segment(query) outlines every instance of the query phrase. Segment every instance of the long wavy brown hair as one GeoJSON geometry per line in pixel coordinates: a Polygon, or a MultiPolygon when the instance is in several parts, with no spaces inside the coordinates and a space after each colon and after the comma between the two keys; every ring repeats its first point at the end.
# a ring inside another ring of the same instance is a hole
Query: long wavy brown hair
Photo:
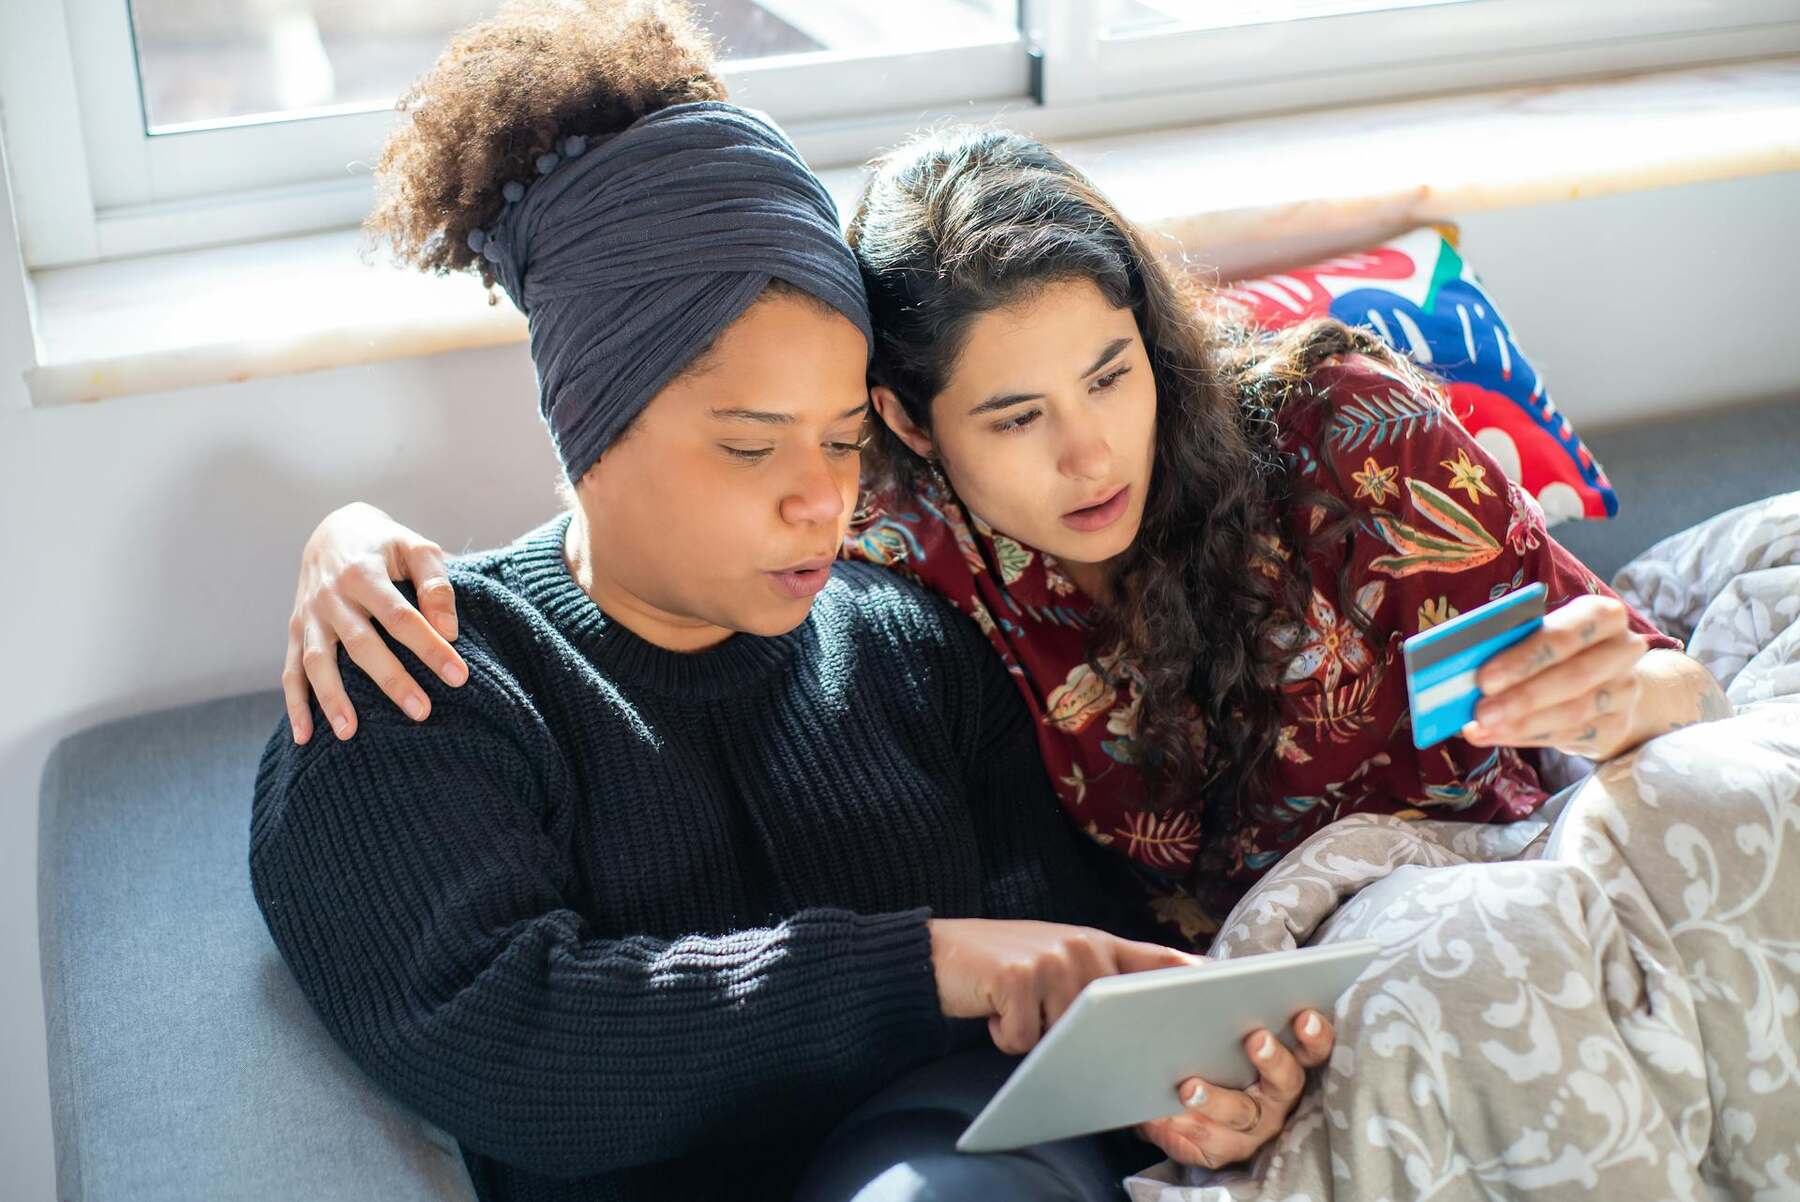
{"type": "MultiPolygon", "coordinates": [[[[971,323],[980,314],[1018,302],[1046,283],[1088,279],[1115,305],[1133,310],[1158,389],[1155,462],[1140,533],[1114,569],[1112,599],[1087,645],[1097,672],[1118,653],[1141,675],[1142,701],[1137,735],[1148,793],[1155,807],[1199,806],[1214,833],[1235,828],[1240,798],[1258,795],[1279,737],[1279,684],[1287,659],[1269,635],[1304,611],[1313,585],[1307,557],[1324,544],[1351,539],[1355,521],[1342,501],[1300,482],[1276,447],[1277,413],[1315,401],[1311,375],[1328,358],[1354,352],[1371,356],[1426,389],[1432,387],[1415,368],[1374,336],[1334,320],[1315,320],[1270,337],[1231,321],[1151,251],[1147,241],[1078,170],[1038,142],[1001,130],[956,128],[926,135],[879,159],[848,232],[867,285],[876,335],[872,382],[892,389],[911,421],[929,432],[932,400],[944,389],[971,323]],[[1300,515],[1315,504],[1326,512],[1316,529],[1300,515]]],[[[913,488],[924,464],[883,425],[876,431],[868,460],[870,487],[913,488]]],[[[1342,571],[1334,584],[1341,611],[1367,630],[1342,571]]]]}

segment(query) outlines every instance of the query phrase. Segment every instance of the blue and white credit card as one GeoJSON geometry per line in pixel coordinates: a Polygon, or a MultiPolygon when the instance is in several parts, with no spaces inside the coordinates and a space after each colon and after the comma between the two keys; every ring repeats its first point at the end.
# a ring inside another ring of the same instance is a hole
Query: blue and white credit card
{"type": "Polygon", "coordinates": [[[1477,669],[1502,651],[1526,638],[1543,624],[1548,589],[1541,582],[1507,594],[1406,640],[1403,649],[1414,745],[1423,750],[1459,733],[1472,718],[1481,693],[1476,684],[1477,669]]]}

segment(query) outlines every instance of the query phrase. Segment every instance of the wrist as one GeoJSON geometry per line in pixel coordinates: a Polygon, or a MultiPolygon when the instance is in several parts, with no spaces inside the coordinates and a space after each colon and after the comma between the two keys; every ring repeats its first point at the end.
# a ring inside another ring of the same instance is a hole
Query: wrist
{"type": "Polygon", "coordinates": [[[1718,682],[1704,666],[1684,653],[1669,649],[1647,651],[1634,668],[1640,687],[1640,701],[1626,740],[1612,755],[1621,754],[1652,738],[1689,726],[1730,716],[1732,708],[1718,682]]]}

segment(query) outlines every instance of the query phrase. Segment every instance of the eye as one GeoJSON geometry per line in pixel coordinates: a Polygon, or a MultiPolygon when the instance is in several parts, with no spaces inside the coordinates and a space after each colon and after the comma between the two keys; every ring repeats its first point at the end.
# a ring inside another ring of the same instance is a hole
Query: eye
{"type": "Polygon", "coordinates": [[[1114,387],[1122,377],[1130,373],[1131,367],[1122,366],[1103,376],[1096,379],[1093,386],[1093,391],[1107,391],[1114,387]]]}
{"type": "Polygon", "coordinates": [[[850,431],[827,435],[826,441],[822,444],[828,456],[834,459],[846,459],[863,451],[872,440],[873,434],[866,420],[850,431]]]}
{"type": "Polygon", "coordinates": [[[1016,417],[994,424],[991,428],[998,433],[1007,433],[1020,430],[1032,424],[1041,415],[1041,411],[1031,410],[1016,417]]]}
{"type": "Polygon", "coordinates": [[[733,459],[741,463],[750,464],[760,463],[767,459],[772,453],[772,448],[761,448],[749,449],[720,444],[720,449],[733,459]]]}

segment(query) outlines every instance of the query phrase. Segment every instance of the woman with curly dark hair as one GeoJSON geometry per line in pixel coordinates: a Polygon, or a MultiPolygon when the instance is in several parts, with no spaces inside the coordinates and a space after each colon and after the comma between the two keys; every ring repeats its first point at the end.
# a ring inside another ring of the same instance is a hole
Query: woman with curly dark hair
{"type": "Polygon", "coordinates": [[[955,129],[924,136],[880,159],[848,232],[866,280],[878,340],[870,378],[880,415],[864,504],[846,553],[900,568],[957,602],[986,632],[1034,706],[1042,749],[1070,818],[1134,865],[1158,918],[1203,943],[1244,890],[1286,851],[1331,820],[1361,810],[1506,822],[1530,815],[1548,796],[1521,749],[1545,746],[1596,759],[1617,755],[1675,724],[1715,713],[1722,698],[1713,679],[1547,535],[1543,513],[1460,425],[1436,383],[1374,334],[1325,318],[1268,337],[1234,323],[1155,256],[1140,233],[1073,167],[1040,143],[1002,130],[955,129]],[[1549,588],[1547,629],[1485,668],[1479,722],[1434,748],[1414,747],[1399,649],[1404,637],[1533,581],[1549,588]]]}

